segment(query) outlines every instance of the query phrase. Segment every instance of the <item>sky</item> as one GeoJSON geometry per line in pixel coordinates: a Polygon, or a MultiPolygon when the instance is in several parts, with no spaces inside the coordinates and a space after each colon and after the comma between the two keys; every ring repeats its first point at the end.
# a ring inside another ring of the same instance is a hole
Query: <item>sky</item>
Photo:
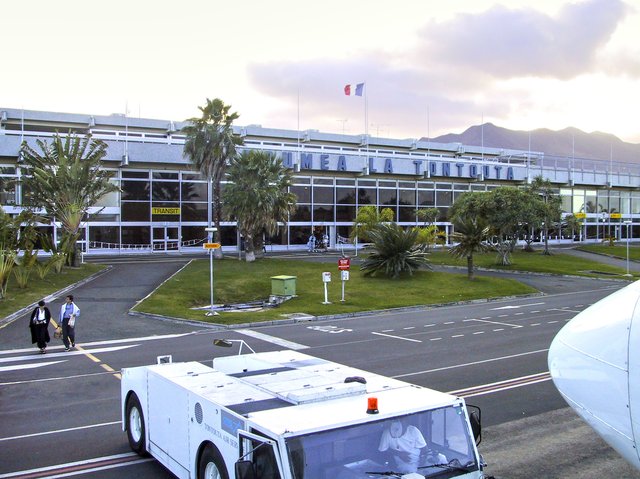
{"type": "Polygon", "coordinates": [[[372,137],[417,138],[459,132],[484,122],[515,130],[576,128],[613,134],[626,141],[640,143],[640,0],[349,0],[236,0],[232,2],[216,0],[111,0],[105,3],[82,0],[6,0],[0,11],[0,29],[3,39],[0,57],[0,107],[105,115],[126,112],[129,116],[182,121],[198,115],[207,98],[220,98],[240,115],[236,125],[260,124],[264,127],[352,134],[369,133],[372,137]],[[345,96],[344,85],[366,83],[363,97],[345,96]]]}

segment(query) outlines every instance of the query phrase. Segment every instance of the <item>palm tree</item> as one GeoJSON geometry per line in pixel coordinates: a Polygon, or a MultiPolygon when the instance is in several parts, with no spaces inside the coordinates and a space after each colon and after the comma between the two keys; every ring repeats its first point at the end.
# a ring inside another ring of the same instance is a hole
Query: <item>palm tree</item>
{"type": "Polygon", "coordinates": [[[490,232],[490,228],[485,221],[477,217],[460,217],[455,221],[454,226],[455,230],[450,236],[451,240],[456,243],[448,252],[458,258],[466,258],[467,262],[468,280],[474,280],[474,271],[473,254],[486,252],[492,249],[486,241],[490,232]]]}
{"type": "Polygon", "coordinates": [[[422,266],[430,270],[432,266],[428,263],[425,245],[417,243],[418,231],[414,227],[406,230],[394,223],[382,223],[367,233],[373,242],[372,251],[362,264],[361,269],[367,277],[382,273],[394,280],[404,273],[411,275],[422,266]]]}
{"type": "Polygon", "coordinates": [[[118,186],[110,181],[114,173],[101,168],[101,162],[107,153],[107,145],[103,141],[91,139],[91,135],[79,136],[71,133],[63,137],[56,133],[50,146],[46,141],[37,140],[39,152],[30,147],[26,142],[22,143],[20,154],[26,174],[23,178],[23,203],[27,206],[44,209],[47,215],[60,222],[63,232],[61,244],[66,255],[68,264],[75,265],[77,260],[76,243],[81,233],[80,228],[82,220],[88,215],[89,208],[96,204],[100,198],[111,192],[119,190],[118,186]]]}
{"type": "Polygon", "coordinates": [[[544,247],[543,254],[547,255],[551,255],[548,245],[549,226],[559,222],[561,217],[561,200],[555,191],[550,181],[540,176],[536,176],[529,188],[529,192],[538,195],[541,203],[539,209],[543,222],[544,247]]]}
{"type": "Polygon", "coordinates": [[[565,224],[563,229],[564,229],[565,234],[570,234],[573,241],[577,232],[580,239],[580,233],[582,229],[582,221],[575,216],[576,215],[570,214],[572,215],[568,215],[564,218],[565,224]]]}
{"type": "MultiPolygon", "coordinates": [[[[208,208],[208,227],[212,226],[212,216],[211,205],[212,204],[215,215],[214,220],[216,228],[215,242],[221,243],[222,202],[221,185],[228,161],[236,155],[236,146],[242,144],[242,138],[233,134],[233,123],[239,116],[237,112],[230,113],[231,106],[217,98],[213,100],[207,99],[205,107],[198,107],[202,114],[201,118],[192,118],[186,121],[190,124],[182,129],[186,137],[183,153],[208,181],[208,194],[211,204],[208,208]]],[[[221,249],[215,249],[216,256],[221,256],[221,249]]]]}
{"type": "Polygon", "coordinates": [[[268,236],[276,233],[281,223],[286,223],[289,214],[293,213],[296,208],[296,195],[288,191],[293,180],[290,172],[274,154],[268,152],[256,150],[250,150],[242,153],[233,160],[228,169],[228,178],[231,182],[225,186],[224,197],[225,211],[230,215],[236,218],[239,232],[244,236],[246,251],[246,261],[251,262],[255,260],[255,243],[261,243],[261,235],[264,230],[268,236]]]}

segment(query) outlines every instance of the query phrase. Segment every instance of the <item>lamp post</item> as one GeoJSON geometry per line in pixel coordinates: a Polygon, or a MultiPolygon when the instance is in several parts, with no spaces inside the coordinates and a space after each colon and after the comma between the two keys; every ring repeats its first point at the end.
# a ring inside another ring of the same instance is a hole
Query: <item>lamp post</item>
{"type": "MultiPolygon", "coordinates": [[[[210,311],[206,313],[206,316],[211,316],[218,315],[218,313],[214,311],[214,284],[213,261],[213,249],[209,249],[210,263],[210,311]]],[[[204,229],[208,234],[208,242],[211,243],[213,239],[213,233],[217,232],[217,227],[208,227],[204,229]]]]}
{"type": "Polygon", "coordinates": [[[630,272],[629,271],[629,229],[632,222],[631,220],[625,220],[624,223],[626,226],[626,275],[624,276],[631,276],[630,272]]]}

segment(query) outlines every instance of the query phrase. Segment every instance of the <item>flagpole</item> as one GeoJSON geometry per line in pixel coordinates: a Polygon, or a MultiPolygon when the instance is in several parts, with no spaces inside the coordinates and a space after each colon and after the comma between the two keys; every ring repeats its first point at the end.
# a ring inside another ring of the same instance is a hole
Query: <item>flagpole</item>
{"type": "Polygon", "coordinates": [[[430,114],[429,105],[427,105],[427,138],[428,142],[427,147],[427,157],[431,156],[430,155],[430,114]]]}
{"type": "Polygon", "coordinates": [[[364,85],[365,107],[365,132],[366,150],[366,154],[365,167],[368,168],[369,166],[369,145],[368,122],[368,88],[365,80],[364,85]]]}

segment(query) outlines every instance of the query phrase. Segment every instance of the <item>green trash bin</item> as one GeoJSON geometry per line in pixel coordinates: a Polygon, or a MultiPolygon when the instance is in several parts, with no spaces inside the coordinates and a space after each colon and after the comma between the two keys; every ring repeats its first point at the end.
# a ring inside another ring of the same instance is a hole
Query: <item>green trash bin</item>
{"type": "Polygon", "coordinates": [[[272,291],[272,295],[283,296],[296,296],[296,276],[280,275],[271,277],[272,291]]]}

